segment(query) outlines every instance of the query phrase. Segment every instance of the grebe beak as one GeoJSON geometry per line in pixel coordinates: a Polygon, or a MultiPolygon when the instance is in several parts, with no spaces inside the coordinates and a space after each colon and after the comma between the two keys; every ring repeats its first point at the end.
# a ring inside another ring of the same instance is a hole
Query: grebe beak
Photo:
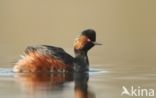
{"type": "Polygon", "coordinates": [[[95,45],[103,45],[101,43],[95,42],[91,42],[95,45]]]}

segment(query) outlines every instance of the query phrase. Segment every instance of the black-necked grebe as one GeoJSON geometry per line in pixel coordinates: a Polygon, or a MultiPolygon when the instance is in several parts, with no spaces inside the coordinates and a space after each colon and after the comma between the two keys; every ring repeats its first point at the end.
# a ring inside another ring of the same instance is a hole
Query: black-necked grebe
{"type": "Polygon", "coordinates": [[[96,40],[96,34],[94,30],[88,29],[86,30],[84,30],[79,37],[75,40],[74,47],[75,57],[72,57],[61,48],[53,46],[44,45],[38,46],[28,46],[24,52],[24,55],[22,55],[22,59],[19,60],[16,64],[13,69],[14,72],[55,72],[59,71],[64,72],[71,72],[75,71],[78,72],[87,71],[89,70],[88,66],[89,66],[88,56],[87,55],[88,50],[92,48],[95,45],[102,45],[100,44],[95,42],[96,40]]]}

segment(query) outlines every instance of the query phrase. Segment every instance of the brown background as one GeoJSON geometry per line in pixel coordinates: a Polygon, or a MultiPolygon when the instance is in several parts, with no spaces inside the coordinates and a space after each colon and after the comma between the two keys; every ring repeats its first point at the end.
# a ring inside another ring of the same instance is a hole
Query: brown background
{"type": "Polygon", "coordinates": [[[14,62],[19,56],[27,45],[45,44],[54,45],[62,47],[71,54],[73,54],[72,47],[74,38],[77,37],[82,30],[89,28],[95,29],[97,32],[97,41],[103,43],[103,46],[92,49],[90,53],[90,61],[94,64],[119,64],[148,65],[156,65],[156,5],[156,0],[0,0],[0,66],[10,65],[10,62],[14,62]]]}

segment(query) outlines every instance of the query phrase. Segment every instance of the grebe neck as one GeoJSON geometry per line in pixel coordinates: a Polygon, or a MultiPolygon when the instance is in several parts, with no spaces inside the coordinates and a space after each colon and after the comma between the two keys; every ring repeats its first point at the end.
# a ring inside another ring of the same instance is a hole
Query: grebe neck
{"type": "Polygon", "coordinates": [[[74,70],[79,72],[82,71],[88,71],[89,70],[88,66],[89,68],[89,62],[88,58],[87,53],[86,51],[74,50],[75,54],[74,66],[74,70]]]}

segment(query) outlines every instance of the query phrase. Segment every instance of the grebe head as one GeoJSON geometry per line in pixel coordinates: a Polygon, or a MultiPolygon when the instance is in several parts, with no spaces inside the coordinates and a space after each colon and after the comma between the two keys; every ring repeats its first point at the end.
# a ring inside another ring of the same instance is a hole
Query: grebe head
{"type": "Polygon", "coordinates": [[[97,45],[101,45],[101,44],[96,42],[96,32],[95,31],[91,29],[86,29],[88,30],[84,30],[79,37],[80,38],[76,38],[74,45],[74,50],[77,51],[82,51],[86,52],[92,48],[93,46],[97,45]]]}
{"type": "Polygon", "coordinates": [[[87,53],[93,46],[98,45],[102,45],[96,42],[96,32],[94,30],[88,29],[86,30],[84,30],[81,34],[75,41],[74,46],[75,58],[74,65],[75,63],[74,70],[77,72],[81,72],[90,70],[89,69],[89,62],[88,58],[87,53]]]}

